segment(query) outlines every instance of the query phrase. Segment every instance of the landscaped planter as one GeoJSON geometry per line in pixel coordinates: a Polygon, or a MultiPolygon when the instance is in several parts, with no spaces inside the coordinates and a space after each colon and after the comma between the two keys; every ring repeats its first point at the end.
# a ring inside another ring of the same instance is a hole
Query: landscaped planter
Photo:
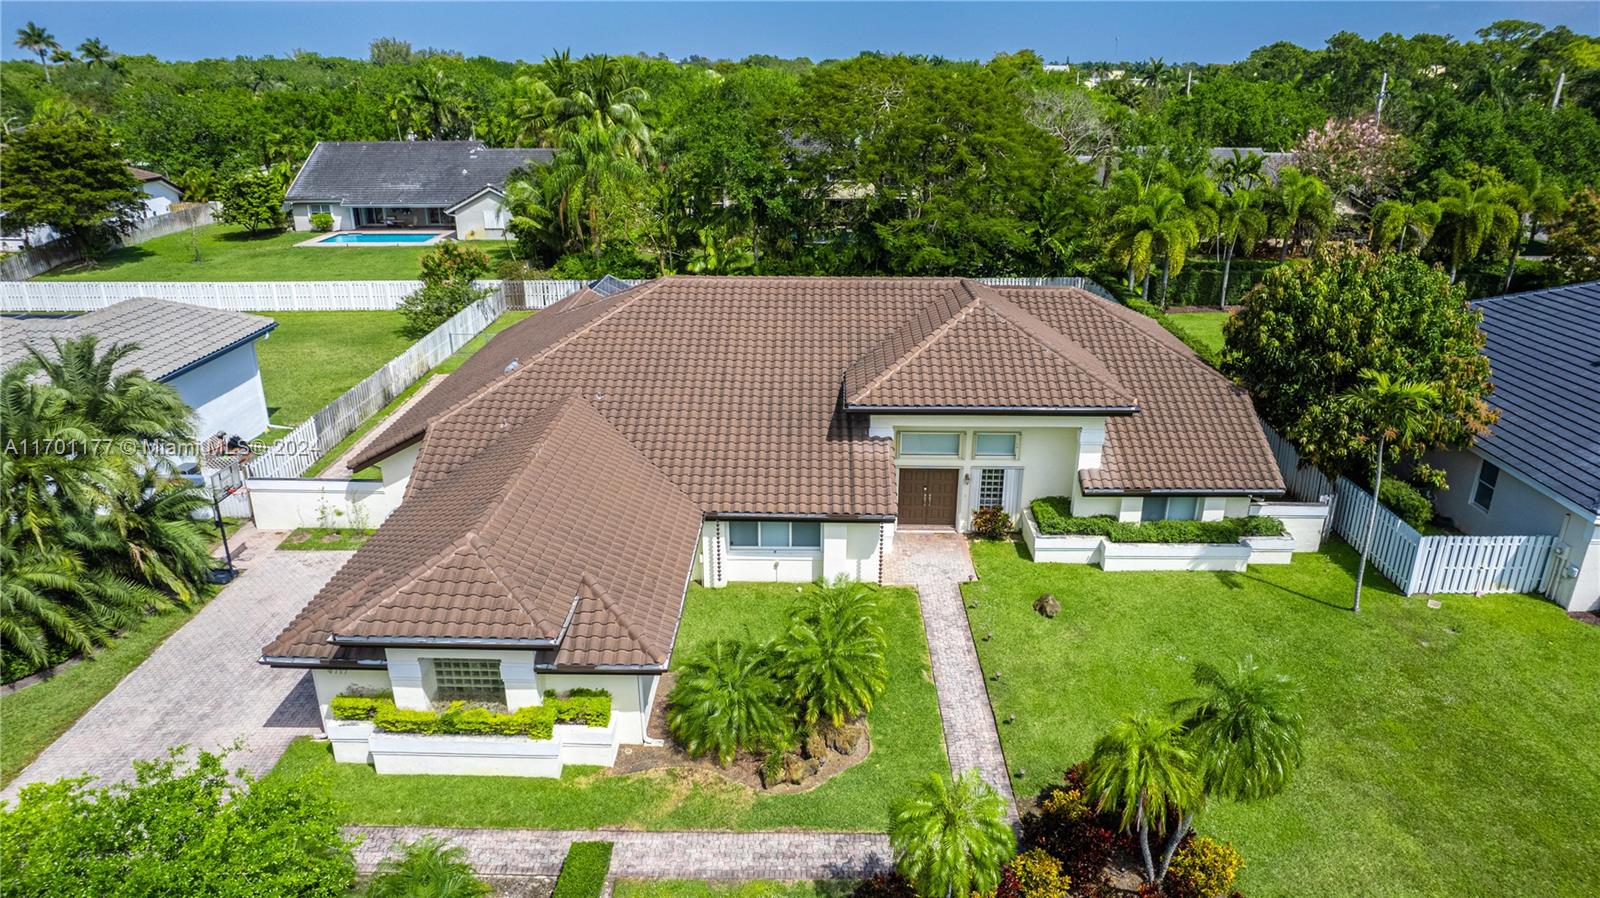
{"type": "Polygon", "coordinates": [[[339,720],[327,717],[324,721],[324,729],[333,749],[335,760],[339,762],[365,764],[370,760],[369,751],[369,741],[374,732],[374,726],[370,721],[360,720],[339,720]]]}
{"type": "Polygon", "coordinates": [[[1047,535],[1040,532],[1030,510],[1025,510],[1022,515],[1022,533],[1032,559],[1037,562],[1088,564],[1099,562],[1104,538],[1099,536],[1067,535],[1047,535]]]}
{"type": "Polygon", "coordinates": [[[614,765],[619,746],[615,734],[615,721],[613,717],[613,724],[603,727],[588,726],[573,724],[555,724],[554,729],[554,739],[560,746],[559,758],[562,764],[596,765],[608,767],[614,765]]]}
{"type": "Polygon", "coordinates": [[[1292,553],[1297,550],[1297,539],[1293,536],[1252,536],[1241,538],[1240,542],[1249,548],[1250,552],[1248,560],[1249,564],[1289,564],[1292,560],[1292,553]]]}
{"type": "Polygon", "coordinates": [[[1101,552],[1101,567],[1107,571],[1141,571],[1156,570],[1245,571],[1251,558],[1252,548],[1244,543],[1219,544],[1203,543],[1121,543],[1106,541],[1101,552]]]}
{"type": "Polygon", "coordinates": [[[380,774],[457,774],[541,777],[559,777],[562,769],[561,744],[557,739],[537,740],[516,736],[399,734],[376,731],[371,734],[368,745],[375,771],[380,774]]]}

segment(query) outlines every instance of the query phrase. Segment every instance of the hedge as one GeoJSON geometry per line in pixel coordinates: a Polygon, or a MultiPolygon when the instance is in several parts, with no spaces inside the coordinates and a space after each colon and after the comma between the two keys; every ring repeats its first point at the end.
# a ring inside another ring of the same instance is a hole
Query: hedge
{"type": "Polygon", "coordinates": [[[1065,497],[1047,497],[1033,502],[1030,506],[1041,534],[1099,536],[1118,543],[1233,543],[1250,536],[1282,536],[1285,532],[1282,520],[1267,516],[1253,516],[1221,519],[1217,521],[1163,520],[1140,523],[1124,523],[1110,516],[1070,517],[1070,500],[1065,497]]]}
{"type": "Polygon", "coordinates": [[[391,694],[337,696],[330,702],[332,717],[341,720],[371,720],[378,731],[396,733],[440,735],[489,735],[524,736],[534,739],[550,739],[556,722],[604,727],[610,723],[612,699],[609,693],[602,690],[574,690],[568,697],[550,696],[542,705],[525,707],[514,712],[498,712],[456,701],[443,711],[401,709],[395,705],[391,694]]]}
{"type": "Polygon", "coordinates": [[[553,898],[599,898],[609,871],[613,847],[610,841],[576,841],[571,844],[560,871],[553,893],[553,898]]]}

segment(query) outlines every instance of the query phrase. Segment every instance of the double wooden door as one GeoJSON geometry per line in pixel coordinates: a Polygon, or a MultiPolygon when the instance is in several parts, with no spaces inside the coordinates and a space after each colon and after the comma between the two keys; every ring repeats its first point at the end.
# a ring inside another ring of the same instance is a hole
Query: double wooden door
{"type": "Polygon", "coordinates": [[[898,512],[898,524],[902,526],[955,526],[958,501],[959,469],[903,468],[900,472],[898,512]]]}

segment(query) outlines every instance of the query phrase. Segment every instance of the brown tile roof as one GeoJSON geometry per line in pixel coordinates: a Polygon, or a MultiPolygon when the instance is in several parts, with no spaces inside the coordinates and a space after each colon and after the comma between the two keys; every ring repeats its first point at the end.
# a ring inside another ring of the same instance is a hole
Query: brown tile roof
{"type": "Polygon", "coordinates": [[[411,488],[401,506],[264,653],[267,658],[342,661],[356,659],[364,646],[422,644],[558,646],[556,666],[596,667],[665,664],[669,655],[700,530],[702,511],[610,426],[581,396],[568,396],[539,410],[432,489],[411,488]]]}

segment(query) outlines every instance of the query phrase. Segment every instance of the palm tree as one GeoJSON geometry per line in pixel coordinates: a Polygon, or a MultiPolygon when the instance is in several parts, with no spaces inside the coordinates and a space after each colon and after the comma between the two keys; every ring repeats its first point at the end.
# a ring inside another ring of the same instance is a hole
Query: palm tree
{"type": "Polygon", "coordinates": [[[1223,246],[1224,265],[1218,307],[1226,307],[1232,260],[1237,246],[1247,255],[1252,252],[1257,242],[1266,234],[1268,222],[1262,197],[1257,191],[1240,188],[1223,197],[1218,206],[1218,225],[1219,241],[1223,246]]]}
{"type": "Polygon", "coordinates": [[[1109,222],[1110,250],[1113,257],[1127,266],[1130,290],[1140,278],[1146,282],[1144,292],[1147,297],[1150,264],[1159,255],[1164,261],[1164,271],[1169,278],[1174,269],[1181,272],[1187,250],[1199,241],[1199,230],[1184,194],[1166,183],[1145,184],[1135,172],[1124,169],[1113,178],[1112,205],[1115,210],[1109,222]]]}
{"type": "Polygon", "coordinates": [[[606,55],[589,56],[574,64],[567,55],[558,55],[546,61],[547,78],[524,76],[517,81],[519,94],[514,103],[524,139],[560,143],[563,135],[576,131],[589,130],[612,135],[614,147],[641,162],[653,155],[650,129],[641,108],[649,101],[648,91],[632,82],[632,69],[622,60],[606,55]]]}
{"type": "Polygon", "coordinates": [[[1015,835],[1006,817],[1004,799],[973,769],[952,780],[937,772],[916,784],[914,793],[891,804],[890,840],[899,870],[925,898],[964,896],[991,892],[998,886],[1002,864],[1016,851],[1015,835]]]}
{"type": "Polygon", "coordinates": [[[387,857],[379,863],[366,887],[360,894],[364,898],[477,898],[490,894],[492,889],[476,877],[466,858],[466,850],[460,846],[451,846],[437,837],[425,836],[420,839],[402,845],[399,857],[387,857]]]}
{"type": "Polygon", "coordinates": [[[1292,245],[1297,252],[1303,237],[1318,238],[1332,226],[1334,215],[1332,193],[1321,179],[1304,173],[1294,166],[1286,166],[1279,172],[1278,183],[1272,192],[1273,212],[1270,218],[1273,234],[1281,240],[1280,262],[1286,259],[1292,245]]]}
{"type": "Polygon", "coordinates": [[[604,192],[618,185],[630,183],[642,174],[642,170],[622,148],[628,139],[626,132],[619,128],[607,130],[587,125],[560,133],[559,151],[545,173],[553,194],[560,198],[555,211],[571,233],[586,235],[592,251],[598,253],[602,242],[600,207],[604,192]]]}
{"type": "Polygon", "coordinates": [[[1411,204],[1392,199],[1379,202],[1371,209],[1370,218],[1369,246],[1377,252],[1397,244],[1399,252],[1405,252],[1407,236],[1414,233],[1417,237],[1416,250],[1420,252],[1422,246],[1432,235],[1439,222],[1442,213],[1437,204],[1426,200],[1411,204]]]}
{"type": "Polygon", "coordinates": [[[1388,372],[1365,370],[1360,375],[1361,383],[1343,394],[1342,398],[1353,414],[1370,424],[1377,436],[1373,496],[1361,552],[1352,611],[1359,612],[1365,571],[1375,530],[1382,479],[1385,450],[1390,446],[1405,447],[1415,442],[1426,429],[1425,415],[1438,401],[1438,389],[1431,384],[1420,383],[1391,377],[1388,372]]]}
{"type": "Polygon", "coordinates": [[[1231,159],[1226,159],[1217,166],[1219,187],[1227,194],[1241,189],[1252,190],[1259,185],[1267,183],[1264,167],[1265,157],[1258,153],[1242,153],[1239,149],[1233,148],[1231,159]]]}
{"type": "Polygon", "coordinates": [[[801,704],[803,722],[812,726],[825,717],[835,726],[841,726],[847,718],[868,712],[887,684],[886,638],[880,623],[873,590],[864,584],[842,580],[829,584],[819,581],[813,585],[813,591],[791,617],[790,628],[776,644],[780,677],[792,685],[794,698],[801,704]]]}
{"type": "Polygon", "coordinates": [[[78,61],[70,49],[62,47],[56,47],[51,52],[50,57],[51,61],[59,65],[69,65],[78,61]]]}
{"type": "Polygon", "coordinates": [[[211,501],[205,490],[182,476],[164,476],[153,470],[144,471],[132,500],[113,505],[105,517],[109,537],[102,553],[145,583],[171,593],[181,605],[188,606],[199,599],[213,564],[209,544],[210,527],[195,513],[210,510],[211,501]]]}
{"type": "Polygon", "coordinates": [[[1450,282],[1456,282],[1461,264],[1476,258],[1485,247],[1495,254],[1506,247],[1520,228],[1520,219],[1517,209],[1507,199],[1504,187],[1488,183],[1475,187],[1464,180],[1446,176],[1442,180],[1442,194],[1437,203],[1444,216],[1436,236],[1446,240],[1446,251],[1451,261],[1450,282]]]}
{"type": "Polygon", "coordinates": [[[765,647],[727,640],[715,640],[693,655],[679,672],[677,682],[668,698],[666,718],[670,730],[691,756],[712,754],[723,767],[730,763],[739,750],[769,750],[781,744],[789,737],[789,728],[781,710],[782,690],[771,674],[770,656],[765,647]]]}
{"type": "Polygon", "coordinates": [[[30,20],[24,27],[17,30],[16,46],[38,56],[48,83],[52,80],[47,57],[51,52],[59,47],[59,43],[47,30],[30,20]]]}
{"type": "Polygon", "coordinates": [[[414,77],[399,94],[390,101],[390,115],[398,122],[403,118],[410,122],[411,130],[425,139],[436,140],[464,139],[470,136],[472,109],[462,82],[439,66],[431,66],[414,77]]]}
{"type": "MultiPolygon", "coordinates": [[[[1191,675],[1204,694],[1174,703],[1173,710],[1184,715],[1182,724],[1187,740],[1199,766],[1202,792],[1207,796],[1245,802],[1264,800],[1284,791],[1303,758],[1303,720],[1296,706],[1298,695],[1286,677],[1270,674],[1248,654],[1228,673],[1204,662],[1196,663],[1191,675]]],[[[1185,815],[1169,838],[1156,871],[1158,880],[1164,877],[1176,848],[1192,825],[1193,813],[1185,815]]]]}
{"type": "Polygon", "coordinates": [[[91,67],[99,65],[108,65],[116,58],[116,54],[101,40],[97,38],[91,38],[84,41],[78,48],[79,53],[87,65],[91,67]]]}
{"type": "Polygon", "coordinates": [[[1566,198],[1557,184],[1543,177],[1542,170],[1535,168],[1530,178],[1507,187],[1505,197],[1520,214],[1520,225],[1511,242],[1508,264],[1502,292],[1509,292],[1521,250],[1526,243],[1533,240],[1541,222],[1555,219],[1566,209],[1566,198]]]}
{"type": "Polygon", "coordinates": [[[1085,785],[1101,810],[1114,810],[1119,814],[1121,829],[1136,831],[1147,880],[1156,882],[1156,868],[1150,845],[1151,829],[1162,835],[1173,822],[1193,813],[1203,798],[1200,779],[1195,772],[1194,755],[1184,742],[1182,724],[1146,713],[1124,717],[1097,741],[1087,765],[1085,785]]]}
{"type": "Polygon", "coordinates": [[[63,342],[53,339],[55,357],[48,357],[30,346],[23,367],[40,373],[66,396],[65,413],[76,417],[108,439],[181,443],[193,440],[192,410],[172,386],[148,379],[140,370],[116,371],[140,345],[133,343],[114,343],[102,353],[94,334],[63,342]]]}

